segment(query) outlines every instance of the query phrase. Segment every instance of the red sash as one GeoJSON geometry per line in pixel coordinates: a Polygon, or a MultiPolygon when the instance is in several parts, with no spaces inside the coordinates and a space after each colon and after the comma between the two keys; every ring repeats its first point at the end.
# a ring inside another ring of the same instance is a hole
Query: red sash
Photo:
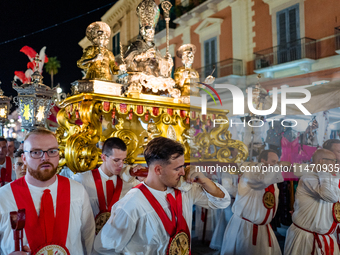
{"type": "Polygon", "coordinates": [[[26,217],[25,228],[24,228],[29,245],[34,255],[41,248],[46,245],[53,244],[65,247],[68,232],[70,209],[70,183],[67,177],[58,176],[57,200],[56,207],[56,215],[54,219],[54,224],[52,223],[53,228],[48,228],[50,234],[46,233],[44,238],[42,227],[36,227],[39,226],[39,219],[27,184],[24,177],[10,183],[12,190],[18,209],[26,209],[26,217]],[[52,235],[52,243],[45,243],[46,236],[52,235]]]}
{"type": "Polygon", "coordinates": [[[122,190],[123,183],[121,178],[117,175],[117,183],[115,189],[113,186],[113,190],[110,191],[108,185],[106,185],[108,206],[106,206],[104,191],[100,174],[98,169],[95,169],[91,171],[95,182],[98,199],[99,203],[99,207],[100,211],[98,215],[105,212],[111,212],[111,209],[114,204],[118,201],[122,190]]]}
{"type": "MultiPolygon", "coordinates": [[[[171,194],[167,194],[173,198],[168,200],[169,204],[170,202],[170,207],[172,215],[172,220],[170,220],[161,205],[149,190],[142,182],[135,187],[136,188],[140,189],[158,215],[162,222],[165,229],[170,236],[169,245],[173,239],[177,234],[181,232],[185,232],[189,239],[189,248],[190,246],[190,232],[187,225],[186,221],[182,213],[182,200],[181,191],[175,189],[176,201],[171,194]],[[177,225],[176,220],[175,215],[177,218],[177,225]]],[[[191,251],[188,252],[191,254],[191,251]]]]}
{"type": "Polygon", "coordinates": [[[302,230],[313,234],[314,239],[313,240],[313,248],[311,254],[312,255],[314,255],[315,249],[315,244],[317,244],[320,250],[322,255],[325,255],[324,251],[325,250],[326,251],[326,255],[333,255],[334,253],[334,242],[332,238],[329,235],[333,233],[337,225],[337,224],[334,220],[333,223],[330,229],[327,233],[323,234],[321,234],[304,229],[296,224],[294,222],[293,224],[298,228],[302,230]],[[323,250],[320,238],[321,235],[322,237],[325,245],[325,249],[323,250]],[[330,244],[329,246],[326,238],[327,235],[330,239],[330,244]]]}
{"type": "MultiPolygon", "coordinates": [[[[275,215],[276,205],[276,200],[275,198],[274,205],[272,208],[269,209],[267,208],[266,207],[267,211],[264,221],[260,224],[254,224],[253,222],[253,231],[252,240],[252,244],[256,246],[257,240],[258,230],[258,226],[261,225],[265,225],[269,217],[271,211],[273,208],[273,216],[275,215]]],[[[265,189],[265,193],[268,192],[272,193],[274,195],[274,199],[275,197],[275,188],[273,184],[272,184],[265,189]]],[[[267,224],[266,227],[267,228],[268,240],[269,247],[272,247],[271,242],[269,226],[268,225],[270,224],[267,224]]],[[[245,218],[243,218],[243,219],[252,223],[251,221],[245,218]]]]}
{"type": "Polygon", "coordinates": [[[6,168],[2,168],[0,171],[0,187],[4,186],[6,182],[10,182],[12,181],[11,177],[12,173],[12,167],[11,158],[6,156],[6,168]]]}

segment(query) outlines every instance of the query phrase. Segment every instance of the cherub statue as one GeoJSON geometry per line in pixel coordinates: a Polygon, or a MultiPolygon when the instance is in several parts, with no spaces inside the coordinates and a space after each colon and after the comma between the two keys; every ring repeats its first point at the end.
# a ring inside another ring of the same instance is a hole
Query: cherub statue
{"type": "Polygon", "coordinates": [[[188,143],[188,144],[190,148],[190,153],[191,155],[195,155],[198,152],[199,148],[195,143],[194,141],[195,137],[196,130],[193,126],[189,129],[185,130],[185,131],[182,136],[185,138],[184,141],[184,143],[188,143]]]}
{"type": "Polygon", "coordinates": [[[92,79],[96,79],[109,81],[113,81],[113,75],[118,73],[119,68],[116,66],[114,54],[106,48],[108,44],[111,31],[109,25],[104,22],[93,22],[87,27],[86,32],[86,37],[91,41],[93,45],[86,48],[81,59],[76,62],[79,68],[85,69],[86,73],[85,77],[83,78],[88,80],[92,79]]]}
{"type": "MultiPolygon", "coordinates": [[[[129,75],[130,83],[136,82],[141,84],[145,88],[145,92],[151,92],[155,93],[168,91],[171,95],[175,84],[174,80],[170,78],[173,62],[171,55],[167,54],[164,58],[155,45],[154,42],[155,27],[158,21],[160,12],[158,5],[152,0],[143,0],[138,6],[136,11],[139,18],[140,30],[140,34],[138,39],[130,45],[128,47],[124,55],[124,58],[126,62],[126,68],[129,75]]],[[[179,91],[175,92],[179,94],[179,91]]]]}
{"type": "Polygon", "coordinates": [[[145,147],[150,141],[156,137],[160,136],[162,132],[158,129],[156,124],[152,121],[151,120],[149,124],[148,122],[147,131],[144,130],[140,135],[147,134],[147,137],[145,137],[144,142],[142,146],[143,147],[145,147]]]}

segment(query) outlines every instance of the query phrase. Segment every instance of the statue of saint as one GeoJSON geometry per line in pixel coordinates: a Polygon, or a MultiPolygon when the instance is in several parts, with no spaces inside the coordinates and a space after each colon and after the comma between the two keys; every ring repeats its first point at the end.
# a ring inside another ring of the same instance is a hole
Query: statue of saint
{"type": "MultiPolygon", "coordinates": [[[[173,61],[170,53],[163,57],[155,45],[154,42],[155,27],[158,21],[160,12],[158,5],[152,0],[144,0],[137,6],[137,15],[139,18],[140,30],[140,34],[138,39],[130,45],[128,47],[124,55],[124,60],[125,58],[127,72],[129,73],[129,83],[140,83],[148,92],[151,91],[155,93],[168,91],[171,94],[175,85],[174,80],[170,78],[173,65],[173,61]]],[[[178,94],[180,92],[176,90],[178,94]]]]}
{"type": "Polygon", "coordinates": [[[80,68],[85,69],[86,73],[85,77],[83,78],[88,80],[92,79],[96,79],[109,81],[113,81],[113,75],[118,73],[118,68],[115,62],[115,58],[112,52],[106,48],[108,44],[111,31],[109,25],[104,22],[92,22],[87,28],[86,33],[86,37],[91,41],[93,45],[86,48],[81,59],[77,61],[77,66],[80,68]]]}
{"type": "Polygon", "coordinates": [[[194,54],[196,50],[195,45],[191,44],[185,44],[180,47],[177,51],[177,56],[182,59],[183,66],[180,67],[175,70],[174,77],[176,85],[181,91],[181,96],[199,96],[199,89],[196,87],[201,87],[201,85],[195,83],[199,82],[199,75],[196,70],[192,69],[192,65],[194,60],[194,54]]]}

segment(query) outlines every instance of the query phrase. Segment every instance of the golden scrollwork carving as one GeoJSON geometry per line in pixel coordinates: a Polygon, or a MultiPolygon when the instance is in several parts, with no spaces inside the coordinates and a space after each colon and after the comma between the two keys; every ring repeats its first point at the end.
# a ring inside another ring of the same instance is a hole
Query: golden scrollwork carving
{"type": "Polygon", "coordinates": [[[57,138],[61,149],[59,166],[67,165],[73,172],[83,172],[93,168],[97,165],[99,158],[99,154],[96,145],[100,139],[101,133],[102,133],[100,120],[100,115],[102,108],[101,102],[95,102],[91,100],[87,100],[77,104],[77,107],[66,107],[58,112],[57,120],[60,126],[57,131],[57,138]],[[82,124],[81,126],[76,124],[77,119],[82,124]]]}
{"type": "Polygon", "coordinates": [[[127,150],[128,152],[126,160],[131,163],[134,163],[135,159],[139,155],[135,153],[138,153],[138,138],[136,134],[130,130],[125,130],[127,129],[123,130],[119,130],[113,133],[113,137],[117,137],[123,140],[125,143],[127,147],[127,150]]]}
{"type": "Polygon", "coordinates": [[[191,152],[191,159],[195,158],[194,154],[198,154],[200,161],[205,160],[215,160],[220,162],[231,163],[238,163],[247,158],[248,154],[248,149],[246,145],[242,142],[237,140],[233,140],[231,137],[230,131],[228,131],[229,126],[229,122],[227,116],[219,114],[217,117],[220,120],[227,120],[221,124],[215,126],[217,127],[211,128],[208,132],[206,128],[204,128],[202,133],[197,134],[193,141],[190,141],[192,146],[189,146],[189,142],[187,143],[189,147],[194,148],[191,152]],[[231,154],[230,148],[237,149],[238,153],[235,157],[230,158],[231,154]],[[196,151],[198,146],[198,152],[196,151]]]}
{"type": "Polygon", "coordinates": [[[98,162],[98,151],[96,146],[85,132],[78,134],[74,134],[67,140],[65,148],[65,158],[68,166],[72,171],[77,172],[83,172],[95,168],[98,162]]]}

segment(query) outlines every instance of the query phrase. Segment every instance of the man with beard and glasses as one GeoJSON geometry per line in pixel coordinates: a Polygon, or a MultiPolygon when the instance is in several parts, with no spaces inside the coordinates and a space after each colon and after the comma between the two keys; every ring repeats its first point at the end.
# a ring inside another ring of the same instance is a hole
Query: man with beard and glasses
{"type": "Polygon", "coordinates": [[[230,203],[230,196],[222,186],[213,182],[200,172],[188,173],[187,183],[183,182],[180,189],[174,189],[182,182],[181,178],[185,176],[184,165],[184,149],[182,145],[174,140],[162,137],[157,137],[150,141],[146,147],[144,154],[149,170],[148,176],[145,181],[131,190],[112,207],[111,217],[96,237],[94,245],[95,250],[100,254],[148,254],[152,255],[161,254],[189,254],[190,248],[193,203],[211,209],[226,208],[230,203]]]}
{"type": "MultiPolygon", "coordinates": [[[[24,143],[24,153],[22,156],[24,162],[27,166],[27,172],[25,176],[0,189],[0,254],[9,254],[15,250],[15,244],[13,237],[11,226],[10,212],[20,209],[25,209],[26,213],[26,218],[23,239],[23,243],[27,252],[28,246],[33,254],[91,254],[92,250],[95,231],[94,221],[88,196],[83,186],[75,181],[56,175],[59,159],[59,153],[58,144],[54,133],[45,129],[38,129],[30,132],[26,137],[24,143]]],[[[16,252],[13,254],[27,254],[24,252],[16,252]]]]}
{"type": "MultiPolygon", "coordinates": [[[[109,218],[112,206],[120,199],[124,197],[129,190],[140,183],[140,182],[129,175],[129,171],[130,167],[124,164],[127,154],[127,147],[122,139],[114,137],[110,137],[103,144],[101,157],[103,161],[102,165],[97,169],[74,175],[71,178],[83,184],[89,196],[92,209],[95,218],[96,226],[96,232],[97,234],[109,218]]],[[[139,168],[142,166],[136,166],[134,170],[139,168]]]]}
{"type": "Polygon", "coordinates": [[[7,154],[7,141],[5,138],[1,137],[0,138],[0,187],[1,187],[15,179],[15,173],[16,172],[12,171],[12,162],[10,157],[6,156],[7,154]]]}

